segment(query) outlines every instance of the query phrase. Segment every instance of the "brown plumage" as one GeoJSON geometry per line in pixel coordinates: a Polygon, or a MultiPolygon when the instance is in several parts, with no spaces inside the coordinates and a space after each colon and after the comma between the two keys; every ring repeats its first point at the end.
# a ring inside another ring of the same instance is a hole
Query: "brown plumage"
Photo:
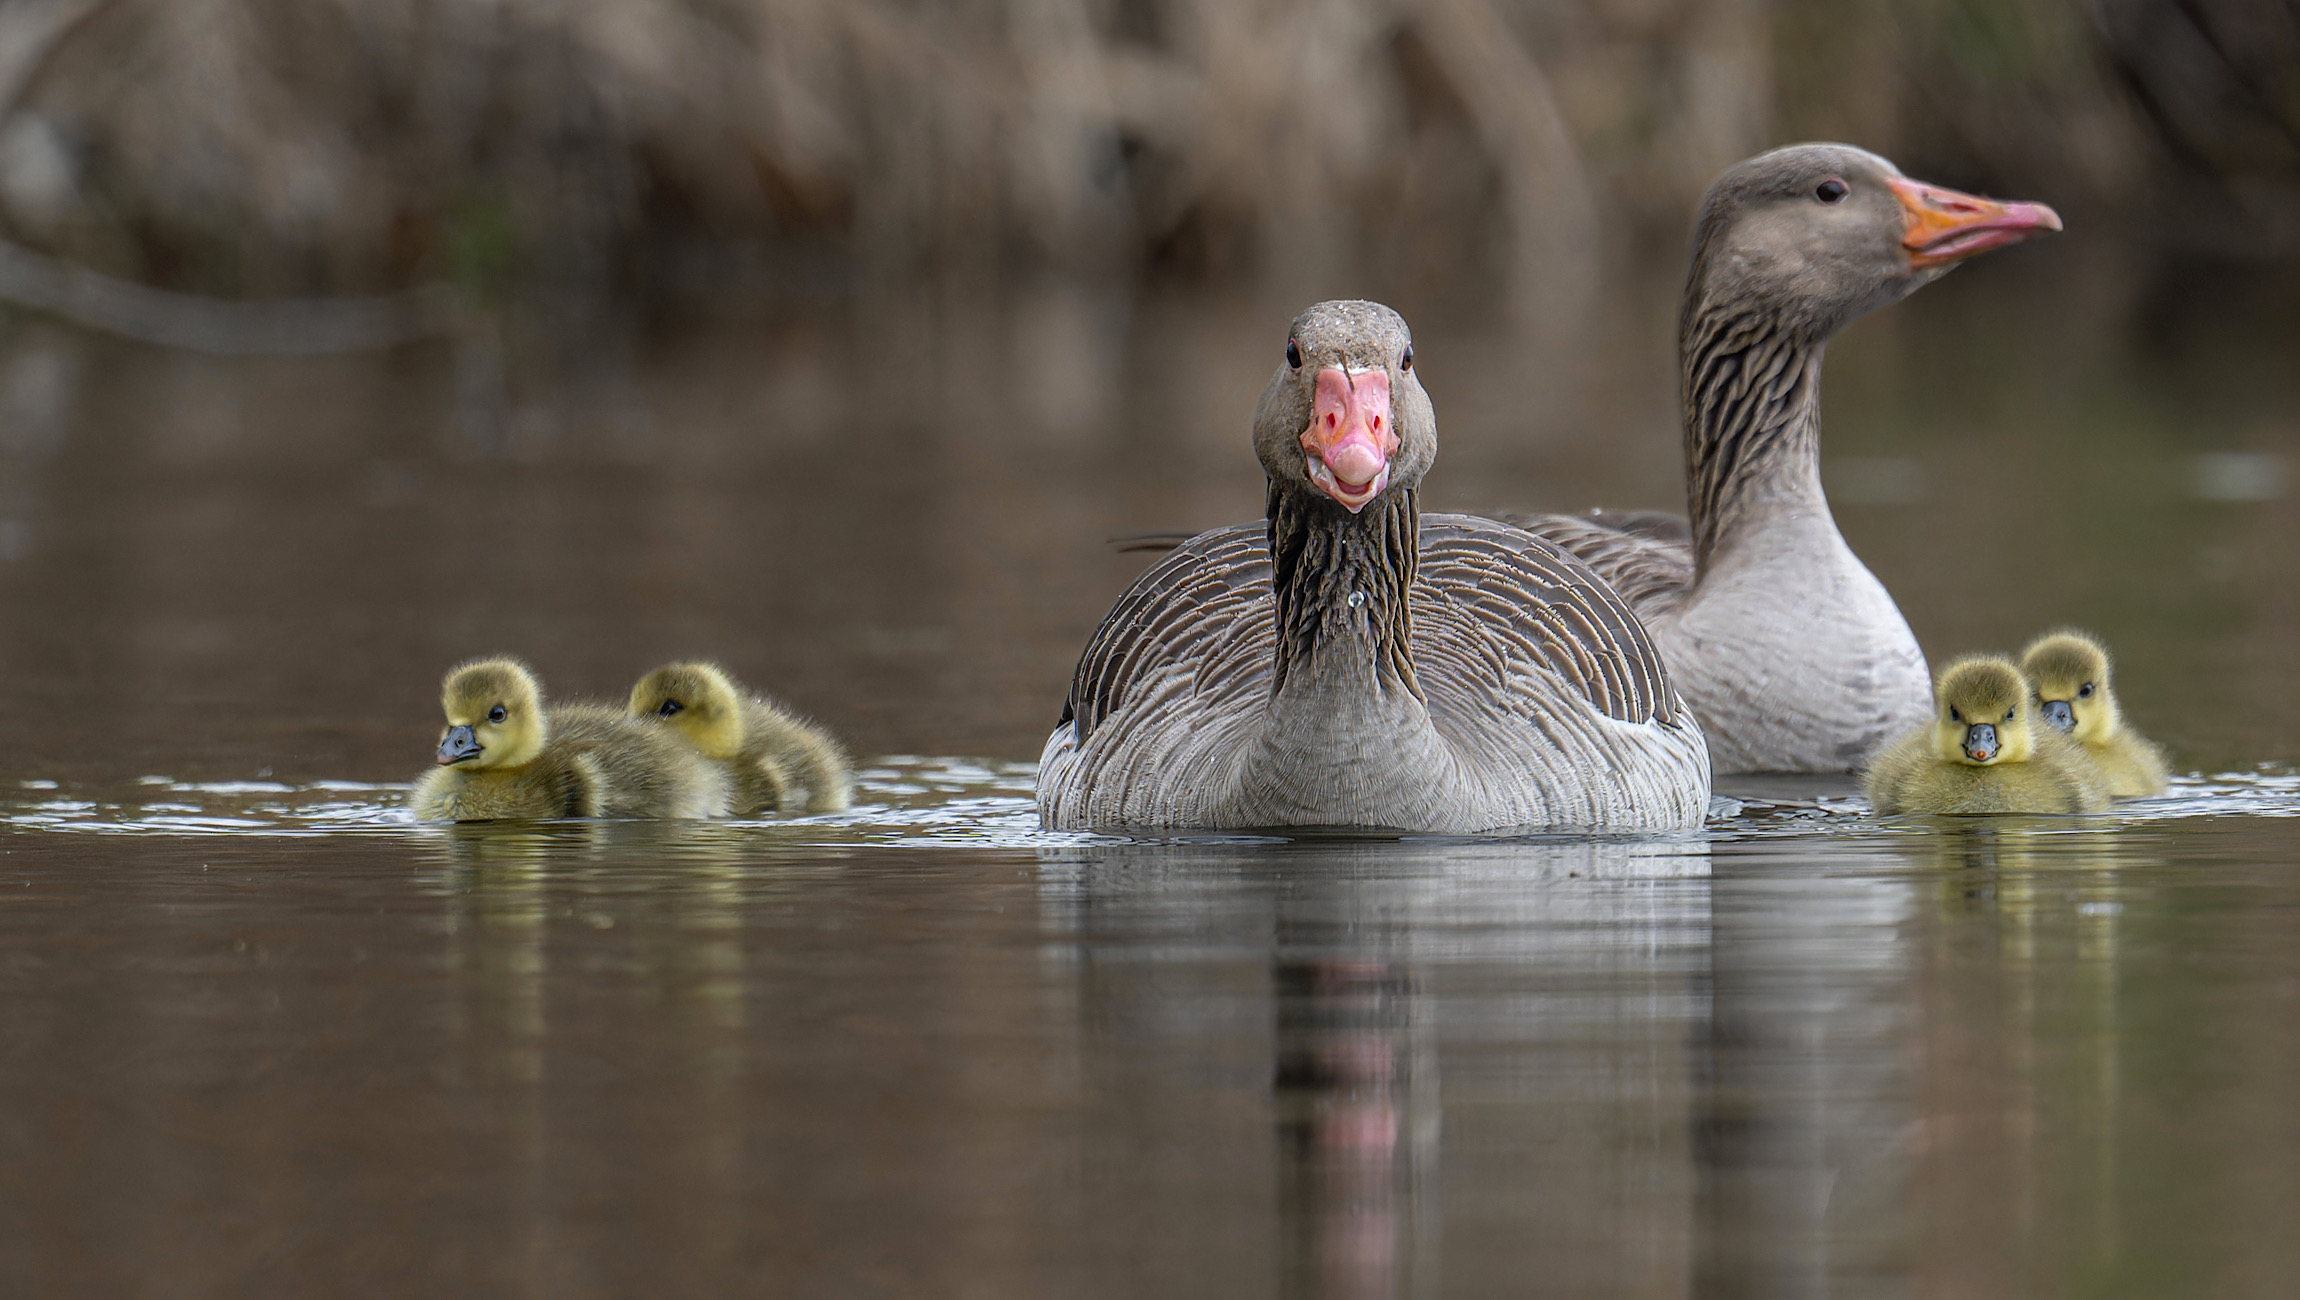
{"type": "Polygon", "coordinates": [[[1486,520],[1419,513],[1415,488],[1436,455],[1435,420],[1415,373],[1405,323],[1380,304],[1337,301],[1303,312],[1255,416],[1255,444],[1269,483],[1266,522],[1202,533],[1156,563],[1120,597],[1086,646],[1040,767],[1039,802],[1045,824],[1054,828],[1345,825],[1457,833],[1515,828],[1680,829],[1699,825],[1709,802],[1706,754],[1657,654],[1630,609],[1580,562],[1530,534],[1486,520]]]}
{"type": "Polygon", "coordinates": [[[1901,298],[1974,253],[2059,228],[2058,218],[2042,205],[1994,202],[1911,181],[1883,158],[1849,146],[1821,144],[1775,150],[1735,165],[1714,184],[1702,206],[1680,319],[1681,399],[1689,515],[1500,515],[1572,551],[1611,583],[1644,619],[1705,732],[1717,772],[1850,770],[1888,737],[1928,716],[1930,687],[1923,654],[1889,594],[1846,545],[1831,516],[1819,475],[1819,381],[1826,342],[1855,318],[1901,298]]]}
{"type": "Polygon", "coordinates": [[[446,723],[435,767],[418,780],[409,804],[418,820],[435,821],[565,818],[703,818],[726,813],[728,781],[658,721],[630,719],[602,705],[575,704],[544,708],[539,681],[522,662],[500,658],[462,664],[448,673],[441,689],[446,723]]]}
{"type": "Polygon", "coordinates": [[[825,731],[794,716],[770,699],[743,691],[725,671],[707,662],[668,663],[646,674],[633,688],[627,708],[632,716],[661,717],[703,755],[724,768],[733,782],[738,815],[754,816],[784,811],[821,813],[845,810],[851,797],[851,765],[842,748],[825,731]]]}

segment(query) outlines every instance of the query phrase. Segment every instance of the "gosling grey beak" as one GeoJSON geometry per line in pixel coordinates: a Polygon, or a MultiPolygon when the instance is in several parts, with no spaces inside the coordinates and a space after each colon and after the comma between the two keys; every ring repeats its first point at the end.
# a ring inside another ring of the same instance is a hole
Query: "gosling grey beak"
{"type": "Polygon", "coordinates": [[[1999,747],[1996,729],[1993,724],[1974,724],[1968,727],[1962,746],[1965,755],[1977,763],[1986,763],[1995,757],[1999,751],[1999,747]]]}
{"type": "Polygon", "coordinates": [[[2058,730],[2065,733],[2073,731],[2074,721],[2071,703],[2064,700],[2043,701],[2041,712],[2044,719],[2058,730]]]}
{"type": "Polygon", "coordinates": [[[473,758],[483,752],[483,747],[476,741],[473,728],[468,725],[451,726],[440,743],[435,760],[441,765],[450,765],[473,758]]]}

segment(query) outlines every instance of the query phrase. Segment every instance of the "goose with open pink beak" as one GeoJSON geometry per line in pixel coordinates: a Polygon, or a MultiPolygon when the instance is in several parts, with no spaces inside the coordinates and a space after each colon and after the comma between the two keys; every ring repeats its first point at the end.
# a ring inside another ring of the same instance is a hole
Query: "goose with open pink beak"
{"type": "Polygon", "coordinates": [[[1388,369],[1335,365],[1322,368],[1316,376],[1312,420],[1300,435],[1306,470],[1312,485],[1353,513],[1360,511],[1388,485],[1391,461],[1401,446],[1391,419],[1390,384],[1388,369]]]}
{"type": "Polygon", "coordinates": [[[1473,517],[1421,511],[1419,488],[1437,458],[1437,423],[1404,319],[1381,303],[1335,299],[1297,314],[1253,418],[1253,445],[1265,488],[1265,518],[1199,534],[1151,566],[1118,599],[1085,648],[1039,767],[1037,790],[1043,824],[1052,829],[1347,827],[1453,834],[1538,828],[1692,830],[1711,805],[1706,746],[1636,617],[1587,567],[1520,530],[1473,517]]]}

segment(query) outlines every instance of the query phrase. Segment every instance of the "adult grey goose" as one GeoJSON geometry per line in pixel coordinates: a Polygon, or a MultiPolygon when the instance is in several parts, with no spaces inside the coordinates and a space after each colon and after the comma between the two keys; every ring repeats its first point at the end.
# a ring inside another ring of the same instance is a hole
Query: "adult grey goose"
{"type": "Polygon", "coordinates": [[[1884,741],[1930,719],[1931,686],[1924,655],[1890,594],[1844,543],[1823,493],[1818,467],[1820,376],[1826,342],[1856,318],[1905,296],[1968,257],[2061,228],[2057,214],[2040,203],[1994,201],[1911,180],[1878,155],[1841,144],[1807,144],[1774,150],[1735,165],[1712,186],[1701,208],[1679,325],[1683,435],[1689,519],[1658,514],[1500,515],[1576,554],[1610,582],[1643,619],[1705,731],[1716,773],[1851,770],[1884,741]]]}
{"type": "Polygon", "coordinates": [[[1163,557],[1122,595],[1090,639],[1042,758],[1037,795],[1044,825],[1056,829],[1357,827],[1455,834],[1544,827],[1618,832],[1696,828],[1709,804],[1709,765],[1700,730],[1632,610],[1580,561],[1524,531],[1486,519],[1419,513],[1416,490],[1437,452],[1434,413],[1417,377],[1407,325],[1392,309],[1370,302],[1326,302],[1299,315],[1254,417],[1254,445],[1267,477],[1267,520],[1203,533],[1163,557]]]}

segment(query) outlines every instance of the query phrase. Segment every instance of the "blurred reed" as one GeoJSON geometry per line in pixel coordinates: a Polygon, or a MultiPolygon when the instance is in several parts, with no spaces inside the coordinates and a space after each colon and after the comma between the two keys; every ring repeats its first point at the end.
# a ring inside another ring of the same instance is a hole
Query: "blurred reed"
{"type": "Polygon", "coordinates": [[[132,334],[253,351],[357,347],[440,326],[442,285],[466,303],[537,295],[678,305],[896,289],[930,278],[1046,273],[1107,284],[1214,280],[1500,308],[1530,322],[1571,322],[1623,261],[1676,266],[1688,211],[1719,167],[1769,144],[1824,135],[1891,152],[1915,173],[2134,216],[2113,232],[2142,248],[2250,259],[2300,257],[2300,10],[2279,0],[1475,0],[16,0],[0,5],[0,229],[18,248],[0,260],[0,295],[132,334]],[[202,324],[209,299],[269,302],[229,322],[202,324]]]}

